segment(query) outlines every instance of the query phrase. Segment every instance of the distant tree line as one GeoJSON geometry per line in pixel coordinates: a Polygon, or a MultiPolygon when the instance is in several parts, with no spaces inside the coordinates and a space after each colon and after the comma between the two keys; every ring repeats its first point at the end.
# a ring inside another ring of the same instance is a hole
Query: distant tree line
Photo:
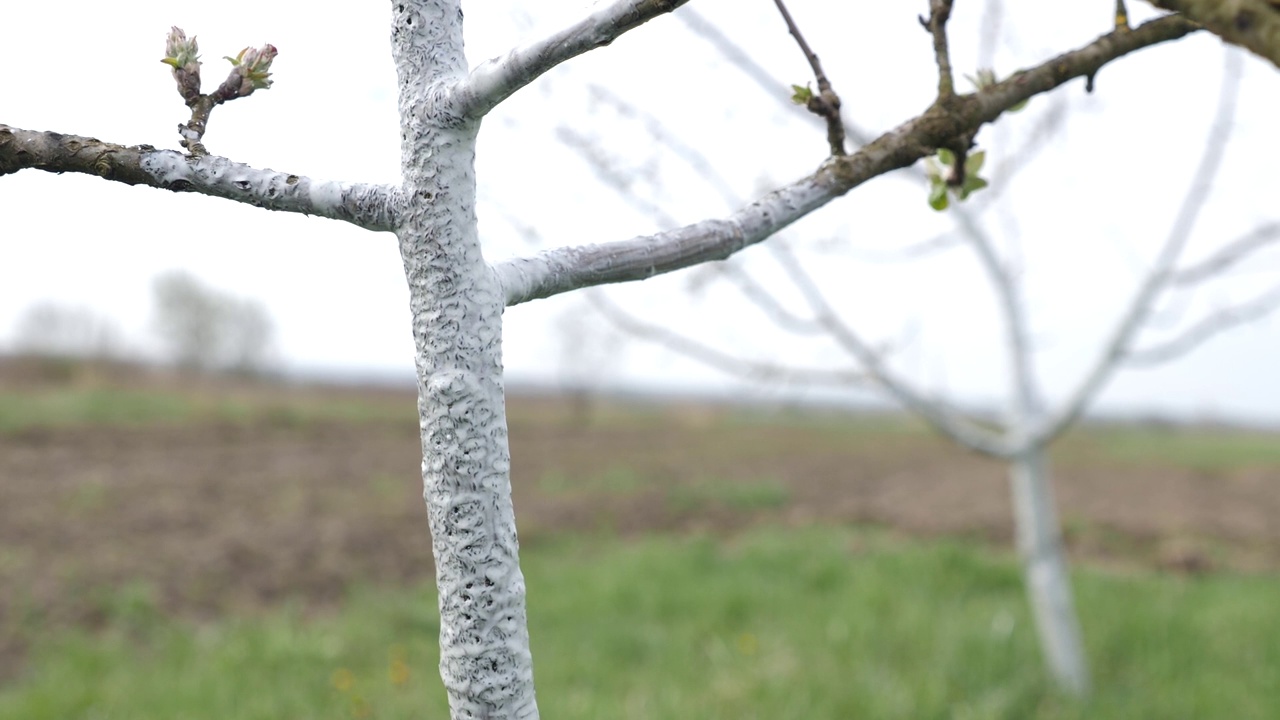
{"type": "MultiPolygon", "coordinates": [[[[161,360],[185,371],[206,373],[227,372],[242,374],[261,374],[270,370],[274,360],[274,324],[266,308],[258,301],[239,297],[208,285],[188,272],[171,271],[155,277],[152,288],[152,329],[159,343],[161,360]]],[[[19,355],[65,360],[126,360],[135,355],[116,322],[88,306],[42,301],[30,306],[18,320],[13,333],[12,349],[19,355]]]]}

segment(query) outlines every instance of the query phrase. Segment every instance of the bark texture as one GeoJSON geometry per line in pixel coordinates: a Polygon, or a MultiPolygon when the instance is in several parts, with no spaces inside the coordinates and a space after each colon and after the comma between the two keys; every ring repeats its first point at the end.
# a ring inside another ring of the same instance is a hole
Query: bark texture
{"type": "Polygon", "coordinates": [[[1244,47],[1280,68],[1280,0],[1148,0],[1154,6],[1179,13],[1202,25],[1228,42],[1244,47]]]}
{"type": "Polygon", "coordinates": [[[441,620],[441,671],[453,718],[537,718],[525,607],[525,586],[518,559],[518,544],[509,477],[510,464],[502,378],[501,323],[505,298],[495,275],[482,256],[477,230],[474,161],[478,120],[461,120],[448,101],[448,88],[466,76],[460,0],[422,0],[393,3],[392,41],[400,88],[403,189],[407,202],[397,233],[410,292],[419,390],[420,430],[424,456],[422,471],[436,566],[441,620]]]}
{"type": "Polygon", "coordinates": [[[178,192],[193,192],[233,200],[267,209],[295,212],[341,220],[375,231],[391,230],[395,225],[400,200],[397,190],[388,186],[315,180],[303,176],[256,168],[220,157],[207,155],[195,157],[168,150],[158,150],[151,146],[123,146],[91,138],[46,131],[31,131],[0,124],[0,176],[31,168],[56,173],[70,172],[89,174],[131,185],[143,185],[178,192]]]}

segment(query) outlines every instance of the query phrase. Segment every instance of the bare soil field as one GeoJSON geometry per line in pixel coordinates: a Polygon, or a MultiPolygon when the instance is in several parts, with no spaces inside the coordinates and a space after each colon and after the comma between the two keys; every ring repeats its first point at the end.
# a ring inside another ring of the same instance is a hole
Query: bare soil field
{"type": "MultiPolygon", "coordinates": [[[[269,410],[237,416],[127,423],[49,423],[0,431],[0,678],[16,667],[29,634],[69,624],[94,626],[129,591],[142,593],[164,611],[200,619],[286,601],[321,608],[333,605],[353,583],[416,583],[432,576],[430,543],[418,472],[421,459],[412,392],[307,389],[247,391],[272,398],[269,410]],[[350,418],[281,410],[353,399],[387,410],[350,418]]],[[[753,523],[865,522],[910,535],[963,535],[1007,547],[1012,534],[1006,474],[1000,465],[954,448],[917,427],[891,418],[860,419],[711,407],[607,404],[586,412],[561,398],[515,396],[510,399],[514,494],[522,541],[527,546],[557,533],[733,532],[753,523]]],[[[1190,572],[1218,570],[1264,572],[1280,570],[1280,452],[1275,461],[1188,461],[1169,450],[1195,435],[1178,429],[1147,450],[1105,443],[1106,433],[1094,430],[1068,439],[1055,457],[1056,485],[1070,549],[1077,560],[1190,572]]]]}

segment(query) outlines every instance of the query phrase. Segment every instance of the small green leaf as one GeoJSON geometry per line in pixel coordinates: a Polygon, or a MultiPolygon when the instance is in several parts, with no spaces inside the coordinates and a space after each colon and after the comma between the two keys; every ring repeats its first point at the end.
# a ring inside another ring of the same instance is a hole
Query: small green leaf
{"type": "Polygon", "coordinates": [[[810,100],[813,96],[813,91],[807,86],[801,86],[792,84],[792,88],[794,92],[791,98],[792,102],[798,105],[807,105],[810,100]]]}
{"type": "Polygon", "coordinates": [[[959,198],[962,200],[966,199],[970,194],[986,187],[989,185],[988,181],[975,175],[968,175],[959,191],[959,198]]]}
{"type": "Polygon", "coordinates": [[[952,167],[955,161],[954,154],[949,150],[944,148],[938,149],[937,156],[939,161],[943,166],[952,167]]]}
{"type": "Polygon", "coordinates": [[[965,171],[967,175],[976,175],[982,168],[985,158],[985,151],[978,151],[967,156],[965,164],[965,171]]]}
{"type": "Polygon", "coordinates": [[[1024,99],[1018,103],[1008,108],[1007,112],[1017,112],[1023,109],[1028,105],[1029,99],[1024,99]]]}
{"type": "Polygon", "coordinates": [[[947,194],[947,185],[943,182],[936,182],[931,184],[928,200],[929,204],[934,210],[939,211],[946,210],[949,204],[949,200],[947,194]]]}

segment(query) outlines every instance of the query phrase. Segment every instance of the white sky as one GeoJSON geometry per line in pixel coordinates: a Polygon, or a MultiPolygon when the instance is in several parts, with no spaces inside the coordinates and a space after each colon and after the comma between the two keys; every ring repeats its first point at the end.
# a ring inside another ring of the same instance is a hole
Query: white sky
{"type": "MultiPolygon", "coordinates": [[[[114,142],[175,148],[186,111],[160,58],[170,24],[199,36],[207,90],[224,75],[223,56],[267,41],[279,47],[272,89],[216,109],[205,141],[211,152],[249,164],[329,179],[395,183],[399,165],[394,71],[389,56],[388,8],[378,2],[259,2],[247,14],[223,3],[103,2],[70,0],[58,3],[9,3],[0,123],[93,136],[114,142]]],[[[87,305],[115,319],[137,344],[148,342],[151,278],[169,269],[188,269],[214,286],[265,302],[277,322],[280,356],[294,370],[409,375],[413,368],[406,295],[395,238],[334,222],[76,176],[25,171],[0,182],[0,338],[38,300],[87,305]]],[[[663,121],[667,132],[700,150],[744,198],[812,171],[824,157],[824,130],[744,76],[679,20],[666,16],[550,74],[503,105],[486,121],[479,150],[481,230],[488,258],[532,251],[518,225],[534,227],[547,245],[608,241],[653,231],[658,223],[600,184],[590,164],[560,139],[573,132],[599,143],[637,193],[683,223],[722,214],[728,206],[688,165],[590,91],[599,85],[663,121]]],[[[1225,52],[1214,36],[1202,35],[1138,53],[1102,70],[1093,96],[1078,81],[980,134],[991,165],[1016,148],[1059,97],[1069,109],[1063,128],[983,218],[1004,251],[1018,258],[1035,333],[1041,377],[1051,399],[1066,394],[1089,362],[1167,231],[1196,164],[1216,105],[1225,52]]],[[[848,253],[905,246],[949,229],[948,219],[927,209],[923,184],[903,173],[873,181],[797,225],[786,237],[852,324],[875,341],[895,343],[897,367],[927,387],[971,402],[998,403],[1006,383],[999,320],[979,267],[965,248],[912,264],[867,264],[848,253]]],[[[927,107],[936,84],[928,37],[915,21],[927,3],[836,3],[793,0],[790,5],[857,125],[879,134],[927,107]]],[[[508,310],[505,357],[510,379],[734,389],[744,385],[640,341],[619,342],[579,298],[563,297],[508,310]]],[[[1100,398],[1105,410],[1280,421],[1280,333],[1274,320],[1230,332],[1167,368],[1121,373],[1100,398]]],[[[1191,242],[1190,260],[1276,216],[1276,169],[1268,162],[1280,109],[1280,72],[1248,57],[1236,130],[1209,205],[1191,242]]],[[[782,334],[723,282],[690,296],[688,272],[609,291],[635,313],[746,355],[813,365],[845,362],[837,350],[782,334]]],[[[1107,29],[1112,3],[1098,0],[1068,12],[1034,3],[1007,3],[994,61],[1001,77],[1083,44],[1107,29]]],[[[784,84],[811,80],[807,66],[768,0],[699,0],[693,4],[784,84]]],[[[581,0],[466,3],[469,52],[473,64],[589,5],[581,0]]],[[[1184,325],[1210,310],[1253,297],[1280,281],[1280,254],[1264,254],[1161,316],[1184,325]]],[[[960,0],[952,26],[953,64],[970,73],[977,63],[983,0],[960,0]]],[[[746,264],[799,311],[799,296],[773,271],[767,251],[744,252],[746,264]]]]}

